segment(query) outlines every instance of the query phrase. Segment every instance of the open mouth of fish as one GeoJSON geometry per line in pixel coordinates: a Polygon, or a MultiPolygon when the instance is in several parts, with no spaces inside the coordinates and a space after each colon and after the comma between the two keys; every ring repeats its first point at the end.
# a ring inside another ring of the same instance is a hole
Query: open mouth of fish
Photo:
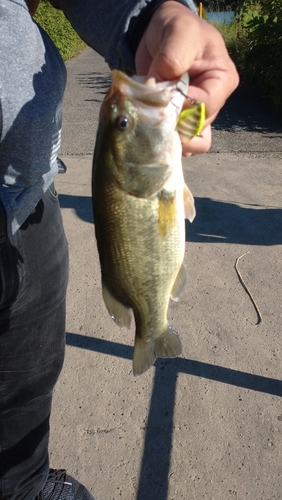
{"type": "Polygon", "coordinates": [[[136,99],[144,104],[163,107],[167,106],[170,102],[177,107],[180,105],[177,103],[182,101],[189,84],[189,78],[188,73],[185,73],[180,80],[176,80],[164,82],[156,82],[155,78],[148,78],[145,76],[135,76],[130,77],[123,73],[118,71],[113,71],[113,85],[119,88],[122,95],[136,99]]]}

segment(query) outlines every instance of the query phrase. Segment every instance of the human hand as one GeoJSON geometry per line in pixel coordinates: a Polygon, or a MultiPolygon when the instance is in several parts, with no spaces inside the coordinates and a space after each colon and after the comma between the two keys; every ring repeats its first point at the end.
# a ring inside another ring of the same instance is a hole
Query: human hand
{"type": "MultiPolygon", "coordinates": [[[[135,60],[137,74],[153,77],[158,81],[174,80],[180,77],[184,72],[189,71],[190,83],[188,91],[189,98],[206,103],[206,119],[201,134],[183,146],[183,157],[207,152],[211,145],[211,124],[229,96],[235,89],[240,81],[234,64],[230,58],[221,35],[213,26],[198,17],[187,7],[175,1],[167,0],[154,13],[137,49],[135,60]]],[[[189,101],[185,101],[184,109],[189,107],[189,101]]]]}

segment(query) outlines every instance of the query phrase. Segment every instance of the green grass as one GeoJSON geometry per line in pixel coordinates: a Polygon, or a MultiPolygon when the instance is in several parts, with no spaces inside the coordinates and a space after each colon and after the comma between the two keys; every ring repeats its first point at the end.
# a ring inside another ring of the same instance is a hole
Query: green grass
{"type": "Polygon", "coordinates": [[[46,31],[57,47],[64,61],[70,59],[86,47],[86,45],[73,29],[69,22],[61,11],[54,9],[47,0],[41,0],[34,19],[42,26],[42,28],[46,31]]]}

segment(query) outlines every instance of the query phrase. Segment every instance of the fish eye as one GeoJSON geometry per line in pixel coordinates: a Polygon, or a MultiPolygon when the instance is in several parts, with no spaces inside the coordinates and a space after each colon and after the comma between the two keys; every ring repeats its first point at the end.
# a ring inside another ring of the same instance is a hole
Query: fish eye
{"type": "Polygon", "coordinates": [[[117,127],[120,131],[125,131],[129,129],[130,125],[130,121],[129,117],[125,115],[121,115],[116,118],[115,123],[117,127]]]}

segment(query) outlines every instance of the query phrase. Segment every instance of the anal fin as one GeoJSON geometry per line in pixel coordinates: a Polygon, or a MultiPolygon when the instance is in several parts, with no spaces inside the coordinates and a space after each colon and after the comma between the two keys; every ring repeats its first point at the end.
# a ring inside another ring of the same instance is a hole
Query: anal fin
{"type": "Polygon", "coordinates": [[[115,322],[119,327],[124,327],[130,328],[131,320],[131,310],[125,306],[119,301],[115,298],[104,283],[102,285],[102,293],[104,301],[110,315],[115,322]]]}

